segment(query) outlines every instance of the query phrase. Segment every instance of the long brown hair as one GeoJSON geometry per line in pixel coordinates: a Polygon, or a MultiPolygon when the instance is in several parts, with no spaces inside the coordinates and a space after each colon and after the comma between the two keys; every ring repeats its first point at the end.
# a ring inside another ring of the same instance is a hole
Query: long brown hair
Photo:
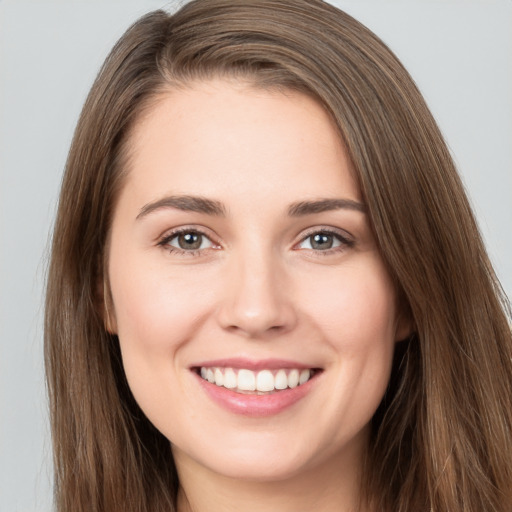
{"type": "Polygon", "coordinates": [[[173,15],[158,10],[141,18],[120,39],[105,62],[84,105],[68,157],[54,233],[47,288],[45,332],[45,355],[54,448],[56,503],[58,512],[159,512],[175,510],[178,481],[167,440],[150,423],[134,401],[124,377],[117,338],[106,331],[102,311],[102,296],[108,303],[108,276],[103,275],[111,217],[126,169],[127,141],[133,124],[164,90],[219,76],[238,76],[256,87],[299,90],[315,98],[333,118],[349,152],[381,252],[401,297],[403,314],[410,315],[415,334],[398,345],[389,389],[372,422],[372,436],[366,461],[363,488],[369,504],[377,511],[509,512],[512,501],[512,343],[508,303],[493,272],[462,185],[439,130],[412,79],[391,51],[369,30],[343,12],[319,0],[195,0],[173,15]]]}

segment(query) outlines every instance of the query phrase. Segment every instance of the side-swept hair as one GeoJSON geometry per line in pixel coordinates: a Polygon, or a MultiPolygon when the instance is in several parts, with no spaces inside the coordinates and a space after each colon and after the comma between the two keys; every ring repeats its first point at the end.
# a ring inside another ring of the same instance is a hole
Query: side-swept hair
{"type": "Polygon", "coordinates": [[[462,185],[441,134],[415,84],[396,57],[373,33],[342,11],[319,0],[195,0],[173,15],[157,10],[138,20],[120,39],[104,63],[84,106],[68,156],[55,226],[47,289],[45,328],[45,356],[54,448],[56,503],[58,512],[161,512],[175,510],[178,481],[168,442],[148,421],[132,397],[123,372],[117,337],[109,334],[104,327],[101,297],[108,303],[108,276],[104,276],[108,235],[116,199],[123,184],[129,134],[134,124],[165,90],[220,76],[239,77],[257,88],[298,90],[316,99],[332,117],[351,158],[380,251],[400,295],[404,314],[410,315],[415,334],[398,345],[389,389],[372,422],[372,433],[362,485],[368,501],[378,512],[509,512],[512,501],[512,344],[508,303],[493,272],[462,185]]]}

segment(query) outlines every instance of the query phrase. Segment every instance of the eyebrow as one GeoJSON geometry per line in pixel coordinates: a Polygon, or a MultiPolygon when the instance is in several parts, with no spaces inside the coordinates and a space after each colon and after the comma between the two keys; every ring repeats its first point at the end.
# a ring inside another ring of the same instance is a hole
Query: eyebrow
{"type": "MultiPolygon", "coordinates": [[[[219,201],[197,196],[182,195],[178,196],[169,196],[144,205],[135,219],[140,219],[157,210],[171,208],[217,216],[226,216],[226,207],[219,201]]],[[[288,215],[292,217],[297,217],[320,213],[328,211],[343,209],[347,209],[366,213],[367,209],[364,204],[350,199],[332,198],[307,201],[302,201],[291,204],[288,209],[288,215]]]]}
{"type": "Polygon", "coordinates": [[[189,211],[211,215],[220,216],[226,216],[226,211],[224,205],[218,201],[196,196],[180,195],[182,196],[169,196],[147,204],[142,207],[136,219],[142,218],[155,211],[162,209],[172,208],[185,211],[189,211]]]}
{"type": "Polygon", "coordinates": [[[347,209],[367,213],[367,206],[357,201],[349,199],[333,198],[328,198],[326,199],[308,201],[303,201],[291,204],[288,209],[288,215],[294,217],[302,216],[320,213],[328,211],[343,209],[347,209]]]}

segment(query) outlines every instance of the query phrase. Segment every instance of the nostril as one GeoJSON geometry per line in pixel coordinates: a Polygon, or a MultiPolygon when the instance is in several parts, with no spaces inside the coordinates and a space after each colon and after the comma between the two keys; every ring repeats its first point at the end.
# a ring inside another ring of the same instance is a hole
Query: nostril
{"type": "Polygon", "coordinates": [[[232,333],[236,333],[248,337],[263,337],[269,334],[275,335],[284,333],[293,328],[296,322],[296,317],[290,305],[286,304],[263,307],[259,310],[253,309],[244,309],[242,305],[238,304],[233,306],[225,305],[220,314],[219,322],[224,329],[232,333]]]}

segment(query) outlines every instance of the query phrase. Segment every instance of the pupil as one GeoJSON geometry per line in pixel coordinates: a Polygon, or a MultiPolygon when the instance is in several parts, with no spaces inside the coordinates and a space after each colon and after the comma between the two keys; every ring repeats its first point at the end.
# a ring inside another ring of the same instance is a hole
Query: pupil
{"type": "Polygon", "coordinates": [[[188,250],[199,249],[201,245],[202,241],[202,235],[195,233],[186,233],[178,236],[178,241],[180,248],[188,250]]]}
{"type": "Polygon", "coordinates": [[[312,237],[312,247],[315,249],[321,249],[325,250],[331,248],[333,243],[332,235],[324,234],[317,234],[312,237]]]}

